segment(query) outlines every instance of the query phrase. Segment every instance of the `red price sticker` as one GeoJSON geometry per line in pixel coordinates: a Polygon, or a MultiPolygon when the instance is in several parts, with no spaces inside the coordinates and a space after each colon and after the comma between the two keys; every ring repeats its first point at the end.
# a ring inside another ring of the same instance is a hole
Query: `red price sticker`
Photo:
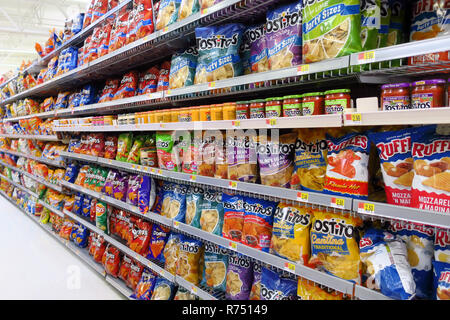
{"type": "Polygon", "coordinates": [[[330,206],[335,208],[344,209],[345,209],[345,199],[339,198],[334,198],[334,196],[331,200],[330,206]]]}
{"type": "Polygon", "coordinates": [[[229,181],[229,188],[233,189],[237,189],[237,182],[235,181],[229,181]]]}
{"type": "Polygon", "coordinates": [[[284,270],[289,271],[287,272],[295,273],[295,264],[289,262],[285,262],[284,265],[284,270]]]}
{"type": "Polygon", "coordinates": [[[306,202],[310,201],[309,200],[309,194],[304,192],[298,192],[297,195],[297,201],[306,202]]]}
{"type": "Polygon", "coordinates": [[[358,213],[369,214],[374,214],[375,212],[375,205],[370,203],[359,202],[358,205],[358,213]]]}
{"type": "Polygon", "coordinates": [[[297,74],[300,75],[301,75],[309,73],[310,67],[310,65],[308,64],[304,64],[299,66],[298,65],[297,74]]]}
{"type": "Polygon", "coordinates": [[[236,127],[240,127],[241,123],[240,120],[233,120],[232,122],[232,126],[236,128],[236,127]]]}

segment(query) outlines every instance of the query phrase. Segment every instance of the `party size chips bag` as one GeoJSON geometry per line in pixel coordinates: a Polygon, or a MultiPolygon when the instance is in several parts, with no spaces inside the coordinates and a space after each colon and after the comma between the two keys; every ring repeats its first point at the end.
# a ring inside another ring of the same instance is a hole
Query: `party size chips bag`
{"type": "Polygon", "coordinates": [[[203,200],[204,190],[202,187],[196,186],[190,186],[188,191],[186,195],[186,206],[185,223],[194,227],[200,228],[201,204],[203,200]]]}
{"type": "Polygon", "coordinates": [[[360,6],[361,14],[361,41],[362,47],[364,51],[371,50],[377,48],[378,33],[381,26],[380,1],[382,0],[376,0],[372,1],[361,1],[361,8],[360,6]]]}
{"type": "Polygon", "coordinates": [[[188,185],[177,184],[173,184],[174,187],[170,199],[171,199],[168,211],[166,211],[166,217],[178,221],[184,222],[185,218],[186,208],[186,196],[188,189],[188,185]]]}
{"type": "Polygon", "coordinates": [[[270,247],[271,252],[281,257],[303,264],[307,264],[310,256],[310,240],[309,236],[312,218],[313,214],[312,209],[303,206],[293,205],[288,205],[283,203],[279,203],[276,209],[274,216],[272,235],[272,239],[270,247]]]}
{"type": "Polygon", "coordinates": [[[203,244],[200,240],[194,239],[184,235],[181,235],[180,239],[179,248],[179,252],[177,264],[176,269],[176,274],[192,284],[197,285],[199,284],[202,275],[199,271],[200,265],[200,259],[203,254],[204,249],[203,244]]]}
{"type": "Polygon", "coordinates": [[[339,57],[362,51],[362,47],[360,33],[361,28],[360,1],[356,0],[326,0],[322,1],[306,1],[303,10],[303,63],[309,63],[339,57]]]}
{"type": "Polygon", "coordinates": [[[201,211],[199,223],[202,230],[221,236],[222,232],[224,217],[224,210],[222,200],[222,193],[218,191],[206,190],[203,195],[203,199],[200,205],[200,209],[201,211]]]}
{"type": "Polygon", "coordinates": [[[192,85],[194,82],[195,72],[197,64],[198,54],[198,50],[195,46],[189,48],[183,52],[177,53],[172,56],[169,79],[169,89],[173,89],[180,88],[192,85]]]}
{"type": "Polygon", "coordinates": [[[162,277],[157,277],[153,290],[153,294],[152,295],[151,300],[172,300],[175,294],[176,289],[176,285],[172,282],[162,277]]]}
{"type": "Polygon", "coordinates": [[[222,196],[222,200],[224,211],[224,221],[222,233],[222,237],[235,241],[240,242],[242,238],[242,233],[244,221],[244,199],[242,195],[231,195],[223,192],[222,196]]]}
{"type": "Polygon", "coordinates": [[[241,54],[243,66],[243,73],[247,74],[268,71],[269,69],[269,64],[267,54],[266,37],[265,39],[266,29],[266,25],[267,24],[263,23],[252,25],[247,27],[243,35],[241,50],[241,54]]]}
{"type": "Polygon", "coordinates": [[[262,266],[261,283],[261,300],[297,300],[297,281],[291,278],[283,276],[276,272],[262,266]]]}
{"type": "Polygon", "coordinates": [[[290,67],[301,64],[302,60],[302,1],[295,1],[291,3],[281,5],[267,12],[266,29],[266,36],[267,54],[270,70],[275,70],[290,67]]]}
{"type": "Polygon", "coordinates": [[[228,263],[228,250],[224,248],[214,244],[205,241],[204,246],[204,261],[203,276],[201,280],[201,285],[209,287],[213,289],[218,290],[225,292],[226,288],[226,278],[228,263]]]}
{"type": "Polygon", "coordinates": [[[161,0],[159,6],[158,13],[156,21],[156,30],[162,30],[167,26],[177,21],[178,17],[179,8],[182,0],[161,0]]]}
{"type": "Polygon", "coordinates": [[[141,275],[140,279],[136,286],[134,293],[131,298],[135,298],[137,300],[151,300],[152,295],[157,276],[153,271],[146,268],[145,268],[141,275]]]}
{"type": "Polygon", "coordinates": [[[343,294],[339,292],[334,291],[329,293],[327,290],[323,289],[314,283],[307,280],[303,278],[299,277],[298,281],[297,294],[300,300],[343,300],[343,294]]]}
{"type": "Polygon", "coordinates": [[[248,300],[250,293],[253,277],[253,272],[252,263],[249,257],[236,252],[234,252],[229,254],[228,259],[228,264],[226,280],[226,298],[229,300],[248,300]]]}
{"type": "Polygon", "coordinates": [[[152,231],[147,258],[151,259],[155,259],[161,261],[163,260],[163,252],[170,233],[170,229],[158,224],[153,224],[152,231]]]}

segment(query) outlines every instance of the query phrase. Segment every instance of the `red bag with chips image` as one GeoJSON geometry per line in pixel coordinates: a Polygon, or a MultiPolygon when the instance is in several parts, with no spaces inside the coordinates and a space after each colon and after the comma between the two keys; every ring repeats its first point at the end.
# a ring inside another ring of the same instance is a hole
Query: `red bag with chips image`
{"type": "Polygon", "coordinates": [[[115,21],[115,26],[110,37],[109,52],[116,50],[122,47],[126,44],[126,38],[128,30],[128,22],[131,10],[130,12],[128,6],[124,6],[120,11],[115,21]]]}
{"type": "Polygon", "coordinates": [[[133,259],[130,265],[130,269],[126,283],[128,287],[129,287],[134,291],[141,277],[142,273],[144,269],[144,265],[133,259]]]}
{"type": "Polygon", "coordinates": [[[90,221],[94,223],[95,223],[96,219],[96,208],[97,200],[98,199],[94,198],[91,200],[90,213],[90,221]]]}
{"type": "Polygon", "coordinates": [[[104,253],[106,249],[107,244],[103,237],[101,235],[97,235],[97,237],[95,237],[94,236],[92,246],[93,244],[93,259],[98,263],[102,263],[102,258],[104,253]]]}
{"type": "Polygon", "coordinates": [[[135,14],[134,19],[135,23],[134,30],[134,38],[133,35],[130,39],[131,42],[144,37],[154,32],[154,26],[152,4],[152,0],[134,0],[134,8],[135,14]]]}
{"type": "Polygon", "coordinates": [[[171,63],[170,61],[164,61],[161,65],[161,67],[159,73],[157,85],[157,90],[155,91],[164,91],[168,89],[169,85],[169,78],[171,63]]]}
{"type": "Polygon", "coordinates": [[[152,224],[139,219],[133,225],[131,232],[132,237],[129,242],[128,245],[132,250],[141,255],[145,255],[147,253],[151,235],[152,224]]]}
{"type": "Polygon", "coordinates": [[[110,244],[109,243],[102,257],[102,263],[104,267],[106,272],[114,277],[117,277],[119,272],[120,262],[121,258],[120,255],[120,251],[115,247],[110,244]]]}
{"type": "Polygon", "coordinates": [[[108,4],[109,0],[96,0],[96,1],[94,4],[92,11],[92,16],[91,23],[95,22],[98,19],[105,14],[108,10],[108,4]]]}
{"type": "Polygon", "coordinates": [[[100,103],[104,102],[111,101],[117,91],[119,87],[120,81],[120,79],[108,79],[106,82],[104,87],[103,87],[101,95],[98,102],[100,103]]]}
{"type": "Polygon", "coordinates": [[[109,52],[109,45],[112,28],[112,24],[107,23],[106,25],[101,28],[99,35],[98,57],[101,57],[105,55],[109,52]]]}
{"type": "Polygon", "coordinates": [[[140,77],[139,84],[138,94],[140,95],[145,94],[156,92],[159,74],[159,69],[155,66],[153,66],[144,72],[142,72],[140,77]]]}
{"type": "Polygon", "coordinates": [[[96,27],[98,28],[94,28],[91,39],[89,45],[88,59],[87,62],[93,61],[97,59],[99,57],[98,53],[99,55],[100,38],[102,30],[100,27],[96,27]]]}
{"type": "Polygon", "coordinates": [[[91,24],[92,20],[92,12],[95,4],[97,0],[91,0],[91,2],[85,14],[83,25],[83,29],[84,29],[91,24]]]}
{"type": "Polygon", "coordinates": [[[124,255],[119,269],[118,278],[122,279],[125,283],[126,282],[130,271],[130,267],[131,265],[132,259],[126,255],[124,255]]]}
{"type": "Polygon", "coordinates": [[[105,143],[105,138],[103,133],[96,133],[91,135],[90,144],[90,155],[99,157],[103,157],[104,153],[105,143]]]}
{"type": "Polygon", "coordinates": [[[120,86],[118,90],[115,94],[112,100],[121,99],[134,96],[136,92],[138,83],[139,76],[137,71],[133,70],[125,74],[121,80],[120,86]]]}
{"type": "Polygon", "coordinates": [[[106,136],[105,143],[104,154],[104,158],[109,159],[115,159],[117,154],[117,150],[118,138],[116,135],[112,135],[107,137],[106,136]]]}

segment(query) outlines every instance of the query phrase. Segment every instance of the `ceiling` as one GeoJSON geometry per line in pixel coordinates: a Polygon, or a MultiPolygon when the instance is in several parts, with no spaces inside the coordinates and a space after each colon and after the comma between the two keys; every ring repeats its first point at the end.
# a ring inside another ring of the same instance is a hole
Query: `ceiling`
{"type": "Polygon", "coordinates": [[[45,42],[49,37],[49,30],[53,28],[59,31],[63,29],[66,19],[70,19],[80,12],[85,12],[91,0],[0,0],[0,76],[9,71],[15,72],[21,64],[23,60],[27,61],[36,59],[38,56],[34,48],[36,41],[44,47],[45,42]]]}

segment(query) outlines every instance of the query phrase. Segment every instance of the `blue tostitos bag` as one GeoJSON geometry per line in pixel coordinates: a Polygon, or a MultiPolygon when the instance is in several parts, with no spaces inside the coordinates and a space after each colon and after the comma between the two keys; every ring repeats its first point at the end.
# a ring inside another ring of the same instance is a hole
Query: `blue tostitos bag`
{"type": "Polygon", "coordinates": [[[297,281],[286,276],[280,274],[267,268],[262,267],[261,276],[261,287],[260,296],[261,300],[297,300],[297,281]]]}

